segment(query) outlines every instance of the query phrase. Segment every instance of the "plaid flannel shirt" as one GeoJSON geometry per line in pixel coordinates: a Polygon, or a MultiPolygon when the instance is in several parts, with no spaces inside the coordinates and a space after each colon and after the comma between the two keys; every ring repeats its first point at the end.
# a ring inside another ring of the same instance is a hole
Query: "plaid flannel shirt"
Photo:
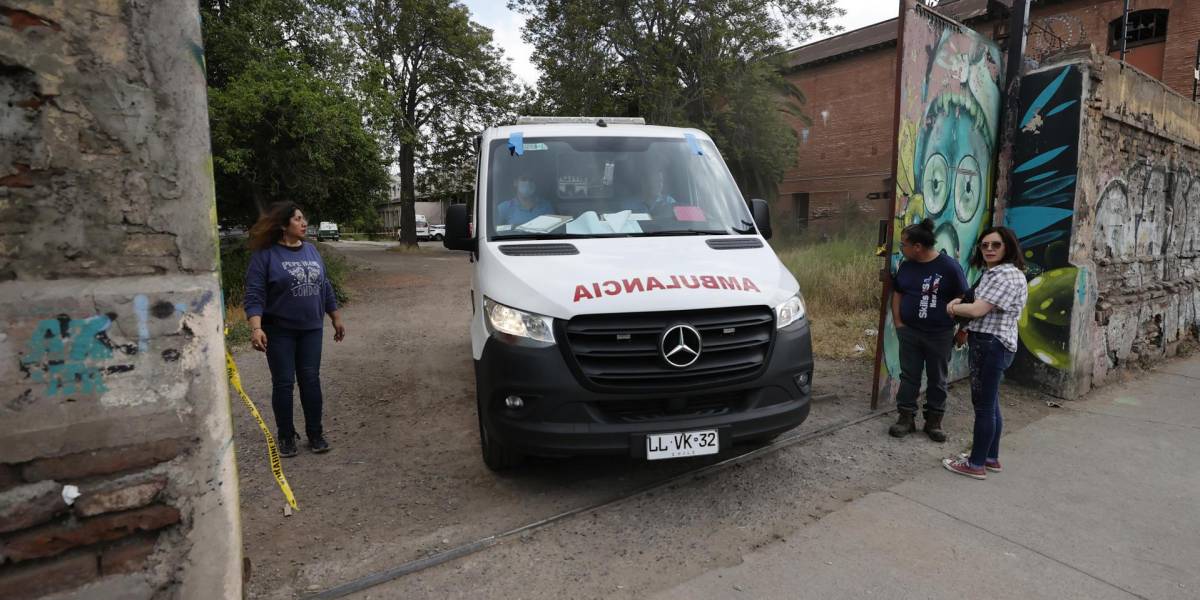
{"type": "Polygon", "coordinates": [[[975,291],[976,301],[985,301],[995,307],[985,315],[972,321],[965,327],[969,331],[991,334],[997,337],[1009,351],[1016,352],[1018,337],[1018,320],[1028,298],[1028,288],[1026,279],[1023,273],[1010,263],[1004,263],[993,268],[985,270],[975,291]]]}

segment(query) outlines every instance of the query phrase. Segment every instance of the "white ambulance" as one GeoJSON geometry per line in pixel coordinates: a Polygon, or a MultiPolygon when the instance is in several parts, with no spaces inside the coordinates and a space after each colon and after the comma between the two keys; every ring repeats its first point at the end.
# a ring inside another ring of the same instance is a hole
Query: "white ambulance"
{"type": "Polygon", "coordinates": [[[813,364],[809,325],[798,283],[765,241],[771,234],[767,203],[743,198],[712,140],[699,130],[644,125],[641,119],[520,117],[515,125],[490,128],[481,134],[474,210],[452,204],[447,212],[445,247],[473,253],[471,342],[475,368],[480,436],[485,463],[494,470],[515,466],[526,455],[622,454],[649,460],[716,454],[740,442],[768,440],[802,423],[809,413],[813,364]]]}

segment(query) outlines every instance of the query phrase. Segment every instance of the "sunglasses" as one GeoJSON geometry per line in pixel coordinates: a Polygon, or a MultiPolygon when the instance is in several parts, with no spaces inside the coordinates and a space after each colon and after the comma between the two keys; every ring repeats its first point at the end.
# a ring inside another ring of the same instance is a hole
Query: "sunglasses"
{"type": "Polygon", "coordinates": [[[988,242],[980,242],[980,247],[984,250],[997,250],[1003,248],[1004,243],[1000,241],[992,242],[988,242]]]}

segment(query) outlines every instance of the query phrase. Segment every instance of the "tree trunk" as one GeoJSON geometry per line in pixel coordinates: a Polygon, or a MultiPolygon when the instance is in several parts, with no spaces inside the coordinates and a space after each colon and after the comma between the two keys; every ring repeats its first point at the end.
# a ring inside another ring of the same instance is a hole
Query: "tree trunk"
{"type": "Polygon", "coordinates": [[[401,235],[400,243],[404,246],[411,247],[417,247],[417,241],[415,211],[415,152],[412,144],[401,144],[399,154],[401,189],[401,209],[400,213],[401,235]]]}

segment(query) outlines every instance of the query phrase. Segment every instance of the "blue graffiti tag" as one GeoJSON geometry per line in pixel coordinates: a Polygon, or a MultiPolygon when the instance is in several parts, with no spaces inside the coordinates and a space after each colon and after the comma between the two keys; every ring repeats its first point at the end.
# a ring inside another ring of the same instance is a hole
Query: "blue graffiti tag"
{"type": "Polygon", "coordinates": [[[79,393],[88,394],[98,394],[108,391],[103,381],[103,373],[100,367],[90,363],[112,359],[112,348],[103,341],[103,334],[111,325],[111,320],[106,316],[100,315],[84,319],[44,319],[36,325],[28,343],[26,352],[20,361],[34,382],[47,384],[46,395],[53,396],[79,393]]]}

